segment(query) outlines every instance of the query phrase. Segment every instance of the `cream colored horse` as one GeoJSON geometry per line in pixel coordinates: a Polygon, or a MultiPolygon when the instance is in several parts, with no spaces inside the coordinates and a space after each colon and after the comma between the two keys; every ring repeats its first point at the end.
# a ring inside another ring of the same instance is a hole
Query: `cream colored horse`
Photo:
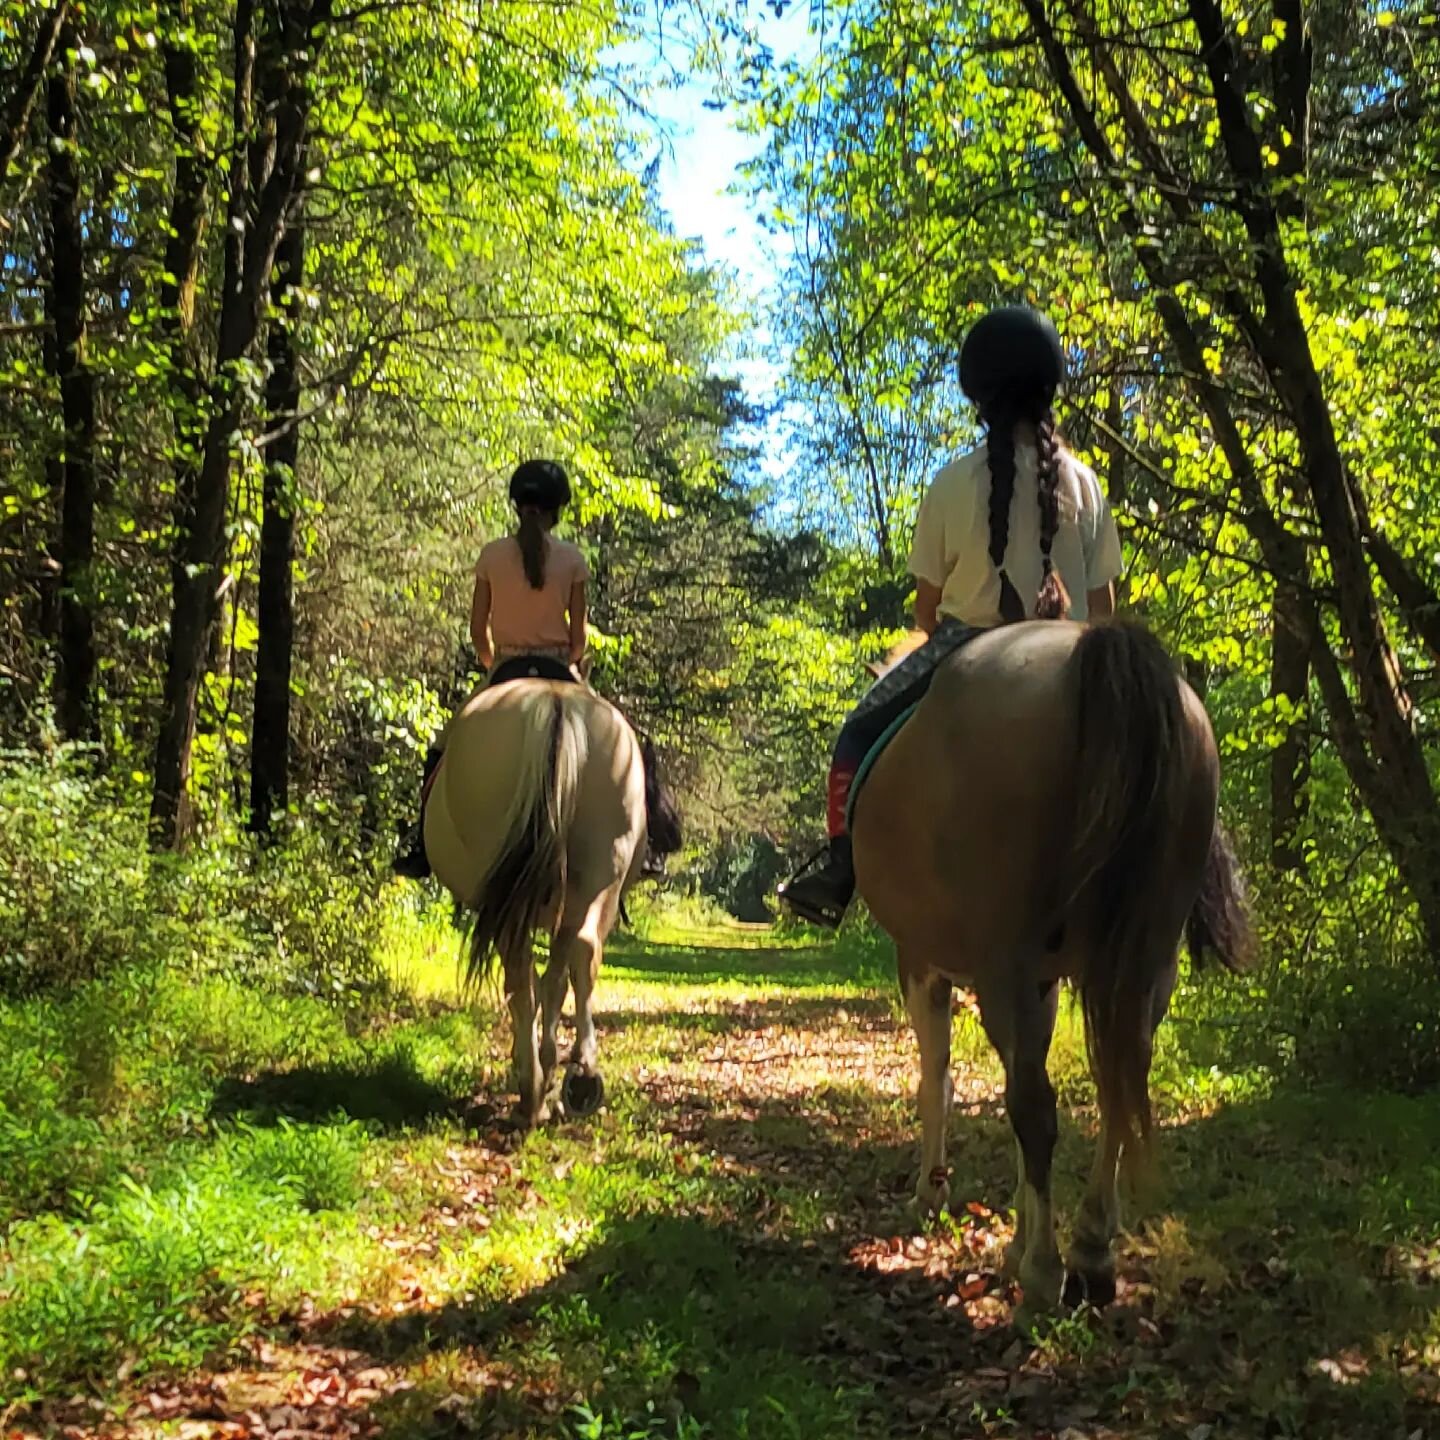
{"type": "Polygon", "coordinates": [[[425,807],[425,845],[434,873],[473,919],[468,979],[480,981],[498,950],[513,1028],[513,1056],[521,1122],[532,1126],[562,1112],[587,1113],[598,1105],[602,1092],[591,1001],[604,943],[616,921],[624,893],[638,877],[647,847],[644,772],[640,743],[619,710],[584,686],[526,678],[483,691],[466,704],[448,726],[444,755],[425,807]],[[557,1028],[568,989],[574,984],[577,1036],[563,1088],[557,1070],[557,1028]],[[542,928],[551,935],[549,962],[537,983],[533,934],[542,928]]]}
{"type": "Polygon", "coordinates": [[[1165,1013],[1176,976],[1178,946],[1188,921],[1192,955],[1209,946],[1232,967],[1242,960],[1249,934],[1233,859],[1217,823],[1218,757],[1206,712],[1157,641],[1139,626],[1111,622],[1091,627],[1052,621],[1003,627],[976,639],[941,666],[915,714],[877,761],[855,805],[852,828],[858,886],[875,918],[896,941],[901,985],[920,1048],[921,1169],[916,1198],[929,1210],[947,1203],[946,1133],[950,1102],[951,985],[972,987],[988,1035],[1005,1064],[1007,1108],[1020,1152],[1015,1238],[1007,1260],[1025,1289],[1021,1323],[1060,1300],[1064,1276],[1051,1207],[1051,1163],[1057,1128],[1055,1095],[1045,1071],[1061,980],[1073,981],[1080,993],[1102,1117],[1096,1158],[1073,1237],[1067,1298],[1105,1303],[1113,1296],[1118,1162],[1144,1154],[1150,1131],[1148,1080],[1154,1031],[1165,1013]]]}

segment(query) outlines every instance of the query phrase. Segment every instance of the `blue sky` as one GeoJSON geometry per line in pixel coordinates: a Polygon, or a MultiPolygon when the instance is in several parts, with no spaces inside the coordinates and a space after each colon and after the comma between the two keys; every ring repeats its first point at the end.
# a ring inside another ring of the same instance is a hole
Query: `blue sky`
{"type": "MultiPolygon", "coordinates": [[[[738,169],[762,147],[759,137],[742,133],[736,108],[706,109],[704,102],[717,98],[712,77],[692,77],[649,97],[661,154],[658,194],[679,235],[699,241],[708,260],[731,269],[760,324],[751,334],[733,366],[753,401],[763,402],[771,398],[781,369],[762,321],[771,302],[776,266],[776,237],[761,230],[754,204],[743,190],[738,169]]],[[[767,14],[758,20],[760,35],[779,59],[813,53],[808,0],[797,0],[781,20],[767,14]]],[[[765,468],[772,472],[780,466],[783,441],[774,426],[758,438],[765,468]]],[[[673,50],[656,51],[658,60],[680,69],[686,65],[684,46],[677,40],[673,50]]]]}

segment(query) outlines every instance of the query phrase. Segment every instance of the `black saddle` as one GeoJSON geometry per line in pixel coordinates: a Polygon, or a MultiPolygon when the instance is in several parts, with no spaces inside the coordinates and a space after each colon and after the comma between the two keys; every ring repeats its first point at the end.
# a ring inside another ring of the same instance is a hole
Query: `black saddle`
{"type": "Polygon", "coordinates": [[[537,678],[560,682],[579,683],[571,667],[553,657],[537,655],[516,655],[500,663],[491,673],[488,682],[489,687],[524,678],[537,678]]]}

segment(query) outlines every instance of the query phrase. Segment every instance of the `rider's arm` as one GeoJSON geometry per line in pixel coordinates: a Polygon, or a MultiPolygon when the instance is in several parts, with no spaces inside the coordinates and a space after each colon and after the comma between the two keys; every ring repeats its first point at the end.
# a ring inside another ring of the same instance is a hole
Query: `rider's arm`
{"type": "Polygon", "coordinates": [[[475,586],[470,619],[470,633],[477,660],[481,668],[488,670],[493,664],[493,652],[489,631],[489,622],[491,602],[491,588],[487,579],[477,576],[475,586]]]}
{"type": "Polygon", "coordinates": [[[1091,620],[1099,620],[1113,616],[1115,608],[1115,583],[1111,581],[1101,587],[1087,590],[1088,615],[1091,620]]]}
{"type": "Polygon", "coordinates": [[[942,588],[928,581],[917,577],[914,610],[916,626],[928,635],[933,634],[938,624],[938,606],[942,597],[942,588]]]}
{"type": "Polygon", "coordinates": [[[585,654],[587,641],[587,616],[586,585],[583,578],[574,582],[571,592],[568,610],[569,617],[570,659],[572,664],[578,664],[585,654]]]}

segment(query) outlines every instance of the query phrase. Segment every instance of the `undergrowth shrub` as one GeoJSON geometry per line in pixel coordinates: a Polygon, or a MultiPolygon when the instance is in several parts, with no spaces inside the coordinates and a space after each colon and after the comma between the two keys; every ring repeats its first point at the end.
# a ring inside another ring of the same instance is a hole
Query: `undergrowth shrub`
{"type": "Polygon", "coordinates": [[[362,1156],[367,1133],[358,1123],[322,1126],[297,1124],[281,1116],[272,1128],[241,1125],[230,1135],[227,1154],[237,1173],[250,1182],[289,1194],[306,1211],[342,1210],[356,1204],[362,1189],[362,1156]]]}
{"type": "Polygon", "coordinates": [[[126,807],[112,790],[90,780],[71,762],[39,765],[11,759],[0,761],[0,962],[0,994],[23,994],[73,985],[131,960],[154,941],[142,812],[126,807]]]}
{"type": "Polygon", "coordinates": [[[282,994],[323,996],[361,1004],[384,997],[389,988],[379,946],[388,907],[397,903],[395,888],[383,885],[374,857],[351,854],[336,833],[301,817],[280,844],[264,848],[239,831],[222,831],[183,855],[152,855],[147,848],[145,810],[139,798],[86,773],[82,758],[63,754],[51,762],[16,756],[0,763],[0,920],[0,995],[20,996],[73,989],[88,980],[121,970],[137,972],[156,962],[219,975],[282,994]]]}
{"type": "Polygon", "coordinates": [[[12,1226],[0,1275],[0,1395],[18,1399],[46,1394],[55,1384],[112,1379],[120,1356],[138,1373],[190,1368],[225,1354],[259,1323],[245,1299],[248,1288],[268,1280],[278,1293],[298,1293],[321,1282],[328,1262],[324,1247],[306,1241],[312,1222],[303,1203],[303,1188],[252,1175],[223,1158],[200,1174],[153,1187],[126,1177],[90,1209],[83,1228],[50,1214],[12,1226]]]}

